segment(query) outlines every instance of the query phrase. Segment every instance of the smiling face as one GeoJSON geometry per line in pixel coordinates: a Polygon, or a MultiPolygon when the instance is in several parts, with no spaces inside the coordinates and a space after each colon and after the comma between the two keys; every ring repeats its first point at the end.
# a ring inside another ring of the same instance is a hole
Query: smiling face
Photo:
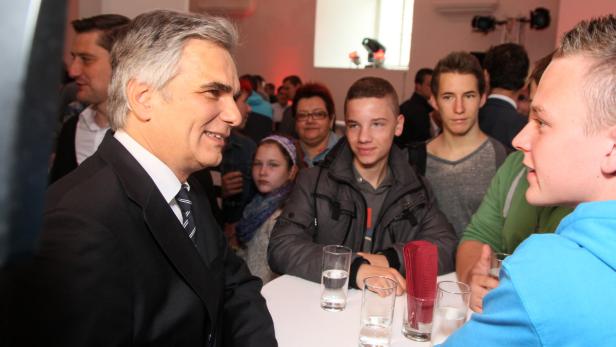
{"type": "Polygon", "coordinates": [[[586,134],[584,130],[589,113],[587,103],[584,97],[585,76],[593,60],[579,55],[554,59],[542,77],[532,103],[528,125],[513,139],[513,145],[524,152],[524,165],[528,167],[528,178],[529,187],[525,195],[530,204],[545,205],[557,204],[573,206],[584,201],[599,200],[598,197],[605,188],[601,179],[603,175],[601,167],[613,147],[613,143],[606,134],[607,130],[600,131],[594,134],[586,134]]]}
{"type": "Polygon", "coordinates": [[[234,93],[238,88],[238,79],[234,63],[228,51],[212,43],[202,40],[190,39],[185,44],[178,66],[178,72],[161,91],[154,91],[148,108],[149,119],[144,125],[146,147],[173,170],[180,180],[194,172],[204,168],[218,165],[222,158],[222,150],[232,127],[238,126],[242,119],[233,97],[234,93]]]}
{"type": "Polygon", "coordinates": [[[102,32],[100,31],[94,31],[76,34],[71,50],[72,60],[68,68],[69,75],[74,78],[78,89],[76,96],[79,101],[89,104],[97,105],[106,101],[107,97],[107,91],[111,76],[111,71],[110,54],[106,49],[98,45],[98,40],[102,32]]]}
{"type": "Polygon", "coordinates": [[[259,144],[255,156],[252,168],[252,173],[253,179],[258,190],[262,194],[267,194],[281,187],[294,178],[297,168],[289,163],[282,152],[280,146],[274,143],[266,143],[259,144]]]}
{"type": "Polygon", "coordinates": [[[463,136],[467,134],[472,130],[478,130],[478,121],[477,123],[479,109],[485,102],[485,95],[481,95],[479,91],[477,78],[471,74],[462,74],[454,72],[448,72],[440,74],[439,79],[438,93],[431,98],[431,103],[440,113],[443,126],[443,131],[454,136],[463,136]]]}
{"type": "Polygon", "coordinates": [[[309,147],[313,147],[325,144],[328,139],[334,119],[328,114],[325,102],[319,96],[313,96],[315,97],[303,98],[298,101],[295,121],[295,125],[300,141],[309,147]],[[325,117],[314,116],[316,114],[325,114],[325,117]],[[310,114],[310,116],[303,118],[301,114],[310,114]]]}
{"type": "Polygon", "coordinates": [[[395,136],[399,136],[402,132],[404,120],[403,116],[394,114],[390,102],[386,97],[382,98],[369,97],[367,98],[358,98],[347,101],[345,118],[346,128],[346,136],[349,144],[354,154],[354,165],[360,171],[366,169],[383,166],[387,164],[388,156],[395,136]]]}

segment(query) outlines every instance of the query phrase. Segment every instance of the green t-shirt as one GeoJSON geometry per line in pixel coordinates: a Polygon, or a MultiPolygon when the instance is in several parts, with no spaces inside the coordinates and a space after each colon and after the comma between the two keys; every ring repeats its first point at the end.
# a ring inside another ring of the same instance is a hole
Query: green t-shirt
{"type": "Polygon", "coordinates": [[[526,169],[522,163],[523,159],[523,153],[518,151],[509,155],[493,178],[480,206],[471,219],[462,236],[462,240],[476,240],[490,245],[495,252],[512,253],[518,245],[533,233],[547,233],[554,232],[561,219],[570,213],[573,209],[564,207],[540,207],[532,206],[526,201],[525,194],[528,187],[526,176],[526,169]]]}

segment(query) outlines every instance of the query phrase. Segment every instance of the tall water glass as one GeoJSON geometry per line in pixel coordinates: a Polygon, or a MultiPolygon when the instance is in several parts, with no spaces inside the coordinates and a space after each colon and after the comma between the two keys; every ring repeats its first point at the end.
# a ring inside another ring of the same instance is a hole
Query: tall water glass
{"type": "Polygon", "coordinates": [[[363,292],[360,325],[359,344],[360,347],[387,347],[390,345],[391,333],[396,294],[396,281],[390,278],[382,276],[373,276],[365,279],[363,292]]]}
{"type": "Polygon", "coordinates": [[[470,295],[470,287],[462,282],[452,281],[443,281],[438,283],[437,288],[437,294],[435,304],[434,315],[432,329],[432,341],[433,345],[443,343],[451,334],[465,323],[468,307],[470,295]]]}
{"type": "Polygon", "coordinates": [[[322,272],[321,283],[321,297],[320,301],[322,309],[330,311],[341,311],[345,309],[348,289],[348,281],[352,251],[350,248],[338,245],[328,245],[323,248],[322,272]]]}
{"type": "Polygon", "coordinates": [[[506,258],[511,255],[507,253],[494,253],[491,259],[491,263],[490,276],[495,277],[497,280],[499,277],[500,269],[505,258],[506,258]]]}

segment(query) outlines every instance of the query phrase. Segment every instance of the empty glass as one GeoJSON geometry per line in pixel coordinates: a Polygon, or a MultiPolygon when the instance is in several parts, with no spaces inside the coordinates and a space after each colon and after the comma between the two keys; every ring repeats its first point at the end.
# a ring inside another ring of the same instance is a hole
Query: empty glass
{"type": "Polygon", "coordinates": [[[438,283],[437,288],[437,294],[435,304],[431,338],[434,345],[444,342],[451,334],[465,323],[466,319],[470,295],[470,287],[462,282],[452,281],[443,281],[438,283]]]}
{"type": "Polygon", "coordinates": [[[360,325],[359,346],[372,347],[386,347],[390,345],[391,333],[396,294],[396,281],[390,278],[382,276],[373,276],[365,279],[363,292],[360,325]]]}

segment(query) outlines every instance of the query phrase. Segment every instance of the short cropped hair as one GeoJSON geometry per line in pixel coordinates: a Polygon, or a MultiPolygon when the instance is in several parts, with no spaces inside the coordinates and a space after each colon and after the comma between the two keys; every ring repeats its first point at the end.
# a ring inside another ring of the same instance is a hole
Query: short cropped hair
{"type": "Polygon", "coordinates": [[[477,58],[471,54],[466,52],[452,52],[438,62],[435,68],[431,84],[431,89],[434,96],[438,95],[441,74],[446,73],[450,73],[467,74],[472,75],[476,78],[478,91],[482,96],[485,91],[485,81],[481,66],[477,58]]]}
{"type": "Polygon", "coordinates": [[[291,75],[284,78],[282,83],[288,82],[295,86],[298,86],[302,84],[302,82],[299,76],[295,75],[291,75]]]}
{"type": "Polygon", "coordinates": [[[162,90],[170,80],[177,75],[179,62],[186,42],[191,39],[205,40],[231,52],[237,44],[237,32],[234,26],[227,20],[219,17],[190,13],[181,13],[164,10],[156,10],[138,16],[122,29],[116,42],[113,46],[111,53],[112,77],[109,89],[108,108],[110,126],[114,131],[124,126],[129,109],[126,93],[126,86],[130,80],[135,79],[151,86],[156,90],[162,90]]]}
{"type": "Polygon", "coordinates": [[[306,83],[297,89],[293,100],[292,109],[292,114],[294,118],[296,114],[298,102],[303,99],[314,97],[318,97],[324,101],[328,115],[330,119],[335,116],[335,107],[332,95],[328,88],[324,85],[320,83],[306,83]]]}
{"type": "Polygon", "coordinates": [[[502,88],[507,90],[516,91],[524,87],[529,68],[529,58],[523,46],[511,43],[500,44],[489,49],[484,59],[484,68],[489,73],[490,88],[502,88]]]}
{"type": "Polygon", "coordinates": [[[113,14],[104,14],[86,18],[74,20],[71,23],[73,28],[77,34],[86,33],[96,31],[101,31],[101,34],[98,39],[97,44],[106,50],[110,52],[115,38],[115,29],[124,26],[130,22],[129,18],[121,15],[113,14]]]}
{"type": "Polygon", "coordinates": [[[583,89],[589,112],[589,116],[586,122],[585,133],[590,134],[595,133],[603,128],[616,125],[616,16],[610,14],[605,16],[581,22],[563,36],[560,46],[555,53],[554,59],[576,55],[582,55],[592,58],[594,62],[586,75],[583,89]]]}
{"type": "Polygon", "coordinates": [[[432,76],[433,74],[433,70],[429,68],[420,68],[415,75],[415,77],[414,82],[417,84],[422,84],[424,81],[426,76],[432,76]]]}
{"type": "Polygon", "coordinates": [[[400,114],[398,99],[397,93],[391,83],[384,79],[377,77],[364,77],[353,83],[347,92],[344,105],[345,117],[347,110],[348,102],[355,99],[364,98],[384,98],[388,99],[392,111],[395,116],[400,114]]]}

